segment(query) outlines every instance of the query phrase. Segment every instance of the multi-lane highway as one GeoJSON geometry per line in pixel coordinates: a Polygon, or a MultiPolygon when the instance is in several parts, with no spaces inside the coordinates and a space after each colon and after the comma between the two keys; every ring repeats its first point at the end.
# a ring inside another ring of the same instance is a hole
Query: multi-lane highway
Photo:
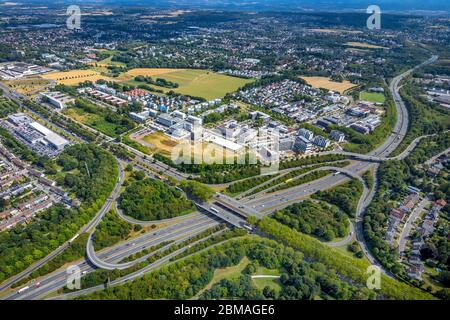
{"type": "MultiPolygon", "coordinates": [[[[210,228],[217,226],[220,222],[215,219],[204,215],[201,215],[194,219],[180,222],[137,237],[100,251],[97,255],[101,260],[112,264],[119,263],[128,257],[145,249],[150,248],[169,241],[181,241],[196,235],[210,228]]],[[[43,278],[38,280],[40,284],[39,288],[34,287],[21,294],[16,291],[6,296],[5,299],[35,299],[46,295],[66,285],[68,276],[66,269],[62,269],[55,272],[43,278]]],[[[82,276],[94,271],[97,268],[89,261],[85,259],[76,264],[80,269],[82,276]]],[[[145,255],[140,261],[149,257],[145,255]]]]}

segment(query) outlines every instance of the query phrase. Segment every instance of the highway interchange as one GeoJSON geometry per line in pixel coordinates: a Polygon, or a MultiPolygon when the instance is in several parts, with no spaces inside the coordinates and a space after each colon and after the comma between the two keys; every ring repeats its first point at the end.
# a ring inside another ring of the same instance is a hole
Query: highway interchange
{"type": "MultiPolygon", "coordinates": [[[[390,85],[390,90],[393,96],[397,110],[397,123],[393,132],[384,144],[367,155],[345,154],[357,160],[345,168],[332,167],[332,163],[317,170],[331,170],[339,172],[314,181],[309,183],[271,194],[262,193],[252,197],[244,197],[238,201],[218,193],[214,198],[212,203],[196,203],[198,211],[190,215],[161,222],[141,222],[126,216],[118,210],[119,216],[131,223],[144,225],[159,224],[163,223],[168,225],[95,253],[91,239],[95,228],[105,215],[114,205],[117,210],[117,200],[124,177],[122,168],[123,164],[119,164],[119,178],[114,190],[103,207],[91,222],[78,233],[90,232],[87,248],[87,259],[83,259],[76,264],[84,275],[100,268],[108,270],[129,268],[156,253],[154,252],[135,261],[123,263],[124,259],[134,254],[168,241],[179,243],[223,222],[242,228],[246,222],[246,217],[252,215],[260,218],[305,198],[321,190],[326,190],[343,183],[353,178],[360,180],[364,186],[364,191],[358,204],[356,223],[356,229],[352,228],[350,234],[342,243],[350,241],[354,232],[359,243],[368,259],[374,264],[379,265],[369,251],[364,240],[362,225],[362,219],[365,209],[374,196],[376,186],[369,190],[360,175],[366,171],[377,168],[379,162],[390,159],[389,155],[399,146],[408,129],[408,117],[406,108],[399,94],[399,84],[403,78],[417,68],[436,61],[438,56],[434,56],[422,64],[394,78],[390,85]]],[[[67,274],[65,268],[39,279],[39,287],[30,285],[30,289],[20,294],[16,291],[10,291],[2,299],[38,299],[44,297],[66,285],[67,274]]],[[[121,144],[136,156],[135,166],[139,168],[149,167],[153,170],[145,170],[148,175],[155,177],[155,172],[161,172],[165,175],[179,181],[187,178],[187,175],[153,159],[126,145],[121,144]]],[[[49,261],[68,247],[71,244],[67,242],[45,258],[18,275],[1,284],[0,291],[7,289],[15,282],[25,277],[49,261]]],[[[138,273],[134,273],[125,279],[118,279],[115,284],[123,283],[166,262],[174,253],[167,256],[138,273]]],[[[420,139],[416,139],[397,159],[402,159],[414,149],[420,139]]],[[[8,88],[3,88],[7,96],[19,102],[25,97],[9,92],[8,88]]],[[[83,126],[89,130],[101,135],[91,127],[83,126]]],[[[108,141],[115,143],[111,138],[107,137],[108,141]]]]}

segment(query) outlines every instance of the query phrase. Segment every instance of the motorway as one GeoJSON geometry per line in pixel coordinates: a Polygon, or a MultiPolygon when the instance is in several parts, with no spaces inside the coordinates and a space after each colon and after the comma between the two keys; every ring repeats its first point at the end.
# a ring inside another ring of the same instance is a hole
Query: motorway
{"type": "MultiPolygon", "coordinates": [[[[134,254],[168,241],[184,240],[200,233],[219,224],[217,220],[207,216],[202,215],[195,219],[185,221],[151,232],[100,251],[97,256],[103,261],[110,263],[118,263],[122,261],[126,258],[134,254]]],[[[3,298],[5,299],[36,299],[40,297],[45,296],[58,289],[64,287],[67,283],[67,277],[66,268],[55,272],[39,280],[40,284],[40,288],[31,288],[20,295],[16,291],[3,298]]],[[[83,276],[88,273],[93,272],[96,268],[90,261],[84,259],[75,265],[80,268],[83,276]]],[[[140,261],[149,257],[145,255],[140,261]]]]}
{"type": "MultiPolygon", "coordinates": [[[[107,287],[110,287],[122,284],[143,276],[145,274],[156,270],[163,266],[167,266],[178,261],[169,261],[173,258],[177,256],[185,251],[191,247],[201,243],[207,240],[212,237],[217,235],[223,232],[223,230],[191,243],[189,246],[181,248],[169,254],[141,269],[123,277],[114,280],[109,283],[107,287]]],[[[61,300],[72,299],[76,297],[84,295],[97,291],[105,289],[105,285],[96,286],[66,294],[61,295],[54,297],[48,298],[51,300],[61,300]]],[[[215,246],[222,244],[223,242],[218,243],[213,245],[202,249],[181,259],[181,260],[194,254],[198,254],[215,246]]],[[[224,242],[230,241],[229,240],[225,240],[224,242]]]]}

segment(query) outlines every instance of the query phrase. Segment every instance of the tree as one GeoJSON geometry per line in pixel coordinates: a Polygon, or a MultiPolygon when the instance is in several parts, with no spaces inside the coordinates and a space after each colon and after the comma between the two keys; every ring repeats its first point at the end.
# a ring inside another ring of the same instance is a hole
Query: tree
{"type": "Polygon", "coordinates": [[[205,202],[212,198],[215,193],[214,189],[204,184],[197,181],[191,180],[185,180],[180,183],[180,187],[190,196],[195,199],[201,200],[201,201],[205,202]]]}

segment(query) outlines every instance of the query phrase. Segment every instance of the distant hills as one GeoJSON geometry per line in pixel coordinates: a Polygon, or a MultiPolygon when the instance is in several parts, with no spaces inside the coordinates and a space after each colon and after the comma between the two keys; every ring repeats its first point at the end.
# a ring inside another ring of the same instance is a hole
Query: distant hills
{"type": "Polygon", "coordinates": [[[0,0],[0,4],[5,2],[26,3],[48,3],[53,5],[66,3],[97,4],[110,4],[131,5],[157,7],[186,7],[237,10],[274,10],[281,11],[285,10],[320,11],[361,11],[373,4],[379,5],[383,11],[400,11],[405,12],[422,11],[445,11],[450,12],[450,1],[446,0],[82,0],[56,0],[0,0]]]}

